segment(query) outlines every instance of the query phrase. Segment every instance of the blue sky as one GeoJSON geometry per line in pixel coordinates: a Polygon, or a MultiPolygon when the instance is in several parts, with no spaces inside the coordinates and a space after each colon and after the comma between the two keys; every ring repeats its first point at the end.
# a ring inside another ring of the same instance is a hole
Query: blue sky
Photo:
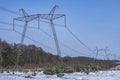
{"type": "MultiPolygon", "coordinates": [[[[55,4],[59,6],[59,7],[56,11],[56,13],[61,13],[66,14],[67,18],[67,27],[69,27],[72,31],[72,32],[76,34],[77,37],[93,50],[95,49],[95,47],[101,48],[105,48],[107,45],[111,50],[112,54],[118,55],[119,58],[120,54],[120,8],[120,0],[0,0],[0,7],[3,7],[20,13],[19,10],[20,8],[24,8],[28,13],[29,14],[36,14],[49,13],[50,10],[55,4]]],[[[85,55],[90,55],[90,56],[94,57],[95,55],[89,51],[82,45],[78,42],[69,34],[65,28],[61,28],[56,26],[55,25],[57,33],[59,41],[60,41],[69,46],[72,47],[78,51],[85,53],[85,55]]],[[[27,35],[36,40],[47,45],[48,46],[55,48],[55,45],[53,40],[46,36],[38,30],[34,30],[28,29],[27,31],[27,35]]],[[[0,38],[4,39],[11,43],[15,43],[13,42],[19,43],[20,41],[21,36],[14,32],[6,31],[1,31],[0,29],[0,38]]],[[[0,10],[0,21],[3,21],[12,23],[12,19],[16,17],[20,17],[21,16],[17,15],[7,12],[0,10]]],[[[62,51],[63,51],[68,54],[65,55],[76,56],[84,56],[84,55],[78,54],[68,49],[64,48],[64,46],[60,45],[62,51]]],[[[41,24],[41,29],[43,29],[49,33],[51,35],[52,35],[50,25],[42,23],[41,24]],[[43,27],[46,26],[48,27],[43,27]]],[[[35,43],[27,39],[26,38],[24,44],[34,44],[38,46],[42,46],[40,45],[35,43]]],[[[9,26],[1,24],[0,23],[0,27],[5,28],[10,28],[13,26],[9,26]]],[[[45,48],[43,47],[45,50],[56,54],[56,52],[52,51],[48,48],[45,48]]],[[[31,23],[28,25],[33,26],[37,26],[34,21],[31,25],[31,23]]],[[[99,58],[103,58],[105,53],[101,52],[100,55],[102,54],[104,55],[99,57],[99,58]]],[[[20,28],[15,28],[20,32],[22,32],[22,29],[20,28]]],[[[58,24],[63,24],[62,21],[59,21],[58,24]]],[[[23,26],[23,23],[16,22],[18,23],[16,24],[22,24],[23,26]]],[[[114,57],[109,57],[112,58],[114,57]]]]}

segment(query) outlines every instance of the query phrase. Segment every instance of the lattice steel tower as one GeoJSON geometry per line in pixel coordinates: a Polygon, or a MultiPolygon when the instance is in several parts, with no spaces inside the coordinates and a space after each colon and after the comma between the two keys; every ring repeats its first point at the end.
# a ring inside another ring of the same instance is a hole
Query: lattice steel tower
{"type": "Polygon", "coordinates": [[[66,18],[65,14],[54,14],[57,7],[56,4],[52,9],[49,14],[40,14],[28,15],[25,11],[24,9],[21,9],[23,13],[24,16],[22,17],[14,18],[13,21],[13,30],[15,30],[15,25],[14,25],[16,20],[19,21],[25,22],[25,23],[22,35],[21,40],[21,44],[23,44],[25,37],[25,33],[26,35],[27,28],[30,28],[28,26],[28,22],[32,21],[33,20],[38,20],[38,29],[40,24],[39,23],[41,19],[44,19],[50,21],[51,26],[54,38],[55,44],[56,44],[57,54],[60,58],[61,56],[61,52],[58,39],[57,37],[56,30],[55,29],[53,20],[55,20],[59,18],[64,17],[64,23],[65,25],[63,26],[66,26],[66,18]]]}

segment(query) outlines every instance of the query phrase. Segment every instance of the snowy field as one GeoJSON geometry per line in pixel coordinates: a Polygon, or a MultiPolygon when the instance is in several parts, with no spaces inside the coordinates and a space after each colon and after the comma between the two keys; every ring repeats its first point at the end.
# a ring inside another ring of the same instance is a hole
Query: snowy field
{"type": "Polygon", "coordinates": [[[120,80],[120,71],[98,71],[100,72],[92,73],[92,72],[87,75],[87,74],[82,73],[78,72],[66,74],[62,77],[58,77],[55,75],[44,75],[43,72],[38,72],[36,76],[32,76],[31,75],[33,74],[31,72],[25,73],[15,72],[15,74],[12,74],[12,72],[8,73],[4,72],[5,73],[0,73],[0,80],[120,80]],[[31,78],[25,78],[25,76],[27,76],[30,75],[31,77],[31,78]]]}

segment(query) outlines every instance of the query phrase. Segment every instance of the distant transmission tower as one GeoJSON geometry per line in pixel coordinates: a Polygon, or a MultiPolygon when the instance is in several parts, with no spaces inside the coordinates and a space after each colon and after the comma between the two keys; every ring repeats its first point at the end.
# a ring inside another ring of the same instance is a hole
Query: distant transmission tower
{"type": "Polygon", "coordinates": [[[104,52],[105,55],[107,60],[109,60],[109,53],[107,52],[111,50],[107,48],[109,47],[105,47],[104,49],[100,49],[96,47],[95,52],[96,50],[96,54],[95,59],[98,57],[99,53],[100,52],[104,52]]]}
{"type": "Polygon", "coordinates": [[[66,18],[65,14],[54,14],[55,11],[57,7],[56,4],[52,9],[49,14],[42,14],[28,15],[25,11],[24,9],[21,9],[23,13],[24,16],[22,17],[14,18],[13,21],[13,30],[15,30],[15,20],[25,22],[25,23],[22,35],[21,40],[21,44],[23,44],[25,37],[26,32],[28,27],[28,22],[32,21],[33,20],[38,20],[38,29],[40,25],[40,23],[39,23],[41,19],[49,20],[50,22],[53,34],[55,43],[56,44],[57,54],[60,58],[61,56],[61,51],[59,46],[59,42],[58,41],[57,36],[54,25],[53,20],[55,20],[59,18],[64,17],[64,23],[66,27],[66,18]]]}

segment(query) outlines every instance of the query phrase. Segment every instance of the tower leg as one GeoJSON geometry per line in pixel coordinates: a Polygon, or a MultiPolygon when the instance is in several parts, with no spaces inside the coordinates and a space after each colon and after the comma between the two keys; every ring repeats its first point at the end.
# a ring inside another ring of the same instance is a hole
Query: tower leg
{"type": "Polygon", "coordinates": [[[52,18],[50,21],[53,34],[56,46],[57,49],[57,53],[59,57],[61,57],[61,53],[58,40],[57,37],[55,29],[54,24],[52,20],[52,18]]]}

